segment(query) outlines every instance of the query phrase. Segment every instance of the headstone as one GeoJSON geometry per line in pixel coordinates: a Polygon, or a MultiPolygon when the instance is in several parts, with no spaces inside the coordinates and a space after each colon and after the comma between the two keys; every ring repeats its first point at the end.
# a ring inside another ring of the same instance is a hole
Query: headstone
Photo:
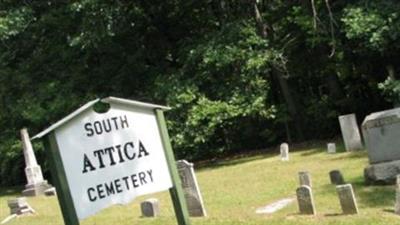
{"type": "Polygon", "coordinates": [[[395,192],[396,194],[395,199],[396,197],[395,202],[395,208],[394,212],[398,215],[400,215],[400,175],[397,175],[396,178],[395,192]]]}
{"type": "Polygon", "coordinates": [[[335,143],[328,143],[327,146],[327,152],[330,154],[336,153],[336,147],[335,143]]]}
{"type": "Polygon", "coordinates": [[[300,186],[305,185],[311,187],[312,187],[311,177],[308,171],[302,171],[298,173],[299,176],[299,180],[300,186]]]}
{"type": "Polygon", "coordinates": [[[338,170],[333,170],[329,172],[330,180],[332,185],[333,184],[338,185],[345,184],[345,182],[341,172],[338,170]]]}
{"type": "Polygon", "coordinates": [[[27,203],[26,198],[22,197],[14,199],[11,200],[8,200],[8,206],[10,210],[10,215],[14,214],[18,215],[31,214],[35,213],[35,212],[29,204],[27,203]]]}
{"type": "Polygon", "coordinates": [[[152,198],[150,199],[148,199],[142,202],[141,205],[142,216],[145,217],[155,217],[159,216],[160,212],[159,202],[158,199],[152,198]]]}
{"type": "Polygon", "coordinates": [[[316,214],[314,202],[312,193],[312,189],[308,186],[304,185],[298,188],[297,188],[296,192],[298,203],[300,214],[316,215],[314,214],[316,214]]]}
{"type": "Polygon", "coordinates": [[[188,208],[190,216],[195,217],[202,217],[207,215],[202,197],[196,177],[194,172],[193,163],[190,163],[185,160],[177,160],[177,165],[179,173],[182,183],[182,187],[184,191],[184,194],[188,208]]]}
{"type": "Polygon", "coordinates": [[[362,149],[363,147],[356,118],[355,114],[347,114],[349,115],[345,115],[339,116],[339,121],[341,129],[343,140],[345,145],[346,151],[352,151],[362,149]]]}
{"type": "Polygon", "coordinates": [[[352,186],[351,184],[343,184],[345,185],[340,185],[336,186],[337,192],[342,210],[343,212],[343,214],[358,214],[358,209],[355,197],[352,186]]]}
{"type": "Polygon", "coordinates": [[[44,191],[52,187],[43,178],[43,177],[40,165],[37,163],[27,129],[23,128],[20,132],[21,132],[21,136],[25,161],[25,172],[27,180],[27,184],[25,185],[25,189],[23,192],[23,196],[36,196],[44,194],[44,191]]]}
{"type": "Polygon", "coordinates": [[[281,161],[289,161],[289,145],[286,143],[282,143],[280,146],[280,153],[281,161]]]}
{"type": "Polygon", "coordinates": [[[400,172],[400,152],[398,148],[400,144],[400,108],[396,108],[394,109],[372,113],[365,118],[362,125],[362,131],[369,158],[370,165],[365,170],[365,178],[368,183],[381,183],[394,184],[396,177],[400,172]]]}
{"type": "Polygon", "coordinates": [[[55,196],[56,194],[56,190],[53,186],[52,188],[50,188],[44,191],[45,196],[55,196]]]}

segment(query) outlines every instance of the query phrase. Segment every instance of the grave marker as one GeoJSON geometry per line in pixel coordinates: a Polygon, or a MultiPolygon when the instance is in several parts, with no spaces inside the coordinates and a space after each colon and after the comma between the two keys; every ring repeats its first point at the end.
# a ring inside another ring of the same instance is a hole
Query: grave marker
{"type": "Polygon", "coordinates": [[[311,177],[309,172],[307,171],[302,171],[298,173],[299,177],[299,180],[300,186],[305,185],[310,187],[311,188],[312,186],[311,177]]]}
{"type": "Polygon", "coordinates": [[[345,115],[339,116],[339,121],[343,139],[345,146],[346,151],[352,151],[362,149],[363,147],[356,118],[355,114],[347,114],[349,115],[345,115]]]}
{"type": "Polygon", "coordinates": [[[345,184],[345,182],[341,172],[338,170],[333,170],[329,172],[330,180],[332,185],[333,184],[338,185],[345,184]]]}
{"type": "Polygon", "coordinates": [[[298,203],[300,214],[316,215],[314,214],[316,214],[314,202],[312,193],[312,189],[308,186],[304,185],[298,188],[297,188],[296,192],[298,203]]]}
{"type": "Polygon", "coordinates": [[[145,200],[141,204],[141,208],[142,216],[145,217],[156,217],[160,215],[160,208],[158,199],[153,198],[145,200]]]}
{"type": "Polygon", "coordinates": [[[282,143],[280,146],[280,153],[281,161],[289,161],[289,145],[286,143],[282,143]]]}
{"type": "Polygon", "coordinates": [[[372,113],[365,118],[362,127],[362,131],[366,146],[370,165],[365,169],[364,174],[367,183],[379,183],[394,184],[396,177],[400,170],[400,152],[398,148],[400,141],[399,137],[400,133],[400,108],[396,108],[394,109],[372,113]]]}
{"type": "Polygon", "coordinates": [[[353,190],[353,189],[351,184],[343,184],[345,185],[340,185],[336,186],[337,192],[342,210],[343,212],[343,214],[358,214],[358,209],[357,204],[353,190]]]}
{"type": "Polygon", "coordinates": [[[207,216],[199,186],[197,180],[193,167],[193,163],[190,163],[185,160],[178,160],[177,163],[179,174],[182,182],[182,186],[184,193],[190,216],[196,217],[200,217],[207,216]]]}
{"type": "Polygon", "coordinates": [[[52,187],[50,186],[47,181],[43,179],[42,171],[40,166],[37,162],[29,136],[27,129],[23,127],[20,131],[23,148],[24,157],[25,161],[25,173],[27,181],[25,188],[22,193],[25,196],[36,196],[44,194],[44,191],[52,187]]]}
{"type": "Polygon", "coordinates": [[[327,146],[327,151],[329,154],[333,154],[336,153],[336,147],[335,143],[328,143],[327,146]]]}
{"type": "Polygon", "coordinates": [[[35,213],[35,212],[31,206],[28,203],[24,197],[19,197],[21,198],[11,199],[13,200],[8,200],[8,206],[10,210],[10,215],[14,214],[18,215],[31,214],[35,213]]]}

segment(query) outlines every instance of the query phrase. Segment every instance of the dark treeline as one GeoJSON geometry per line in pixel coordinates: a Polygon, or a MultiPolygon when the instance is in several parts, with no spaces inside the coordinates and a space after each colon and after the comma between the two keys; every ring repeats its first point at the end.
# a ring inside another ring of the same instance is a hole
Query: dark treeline
{"type": "MultiPolygon", "coordinates": [[[[168,105],[174,108],[166,114],[174,148],[179,158],[194,160],[213,158],[224,154],[270,146],[281,142],[333,137],[339,133],[337,115],[355,112],[360,122],[365,115],[373,111],[389,108],[396,104],[400,94],[399,69],[400,2],[396,0],[371,1],[367,0],[226,0],[114,1],[96,0],[62,1],[2,0],[0,7],[0,184],[24,184],[22,147],[19,138],[19,129],[26,126],[32,135],[65,116],[81,105],[97,97],[114,96],[168,105]]],[[[34,146],[43,167],[47,168],[42,144],[35,141],[34,146]]]]}

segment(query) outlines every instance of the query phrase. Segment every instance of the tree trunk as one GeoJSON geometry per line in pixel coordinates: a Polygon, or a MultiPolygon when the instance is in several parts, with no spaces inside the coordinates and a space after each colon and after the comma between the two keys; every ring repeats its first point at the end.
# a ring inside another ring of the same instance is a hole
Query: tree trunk
{"type": "Polygon", "coordinates": [[[344,99],[345,96],[340,84],[339,81],[338,75],[334,73],[330,73],[326,78],[327,85],[329,89],[329,94],[335,101],[337,100],[344,99]]]}
{"type": "MultiPolygon", "coordinates": [[[[296,105],[292,95],[290,86],[287,80],[281,73],[281,72],[277,70],[273,70],[271,74],[274,80],[278,82],[281,91],[289,112],[290,116],[294,121],[295,131],[296,129],[297,138],[300,140],[305,139],[303,134],[302,129],[301,117],[297,106],[296,105]]],[[[269,31],[272,29],[264,21],[262,17],[257,4],[257,0],[253,0],[252,3],[254,11],[254,16],[258,29],[259,34],[262,38],[267,39],[269,38],[269,31]]]]}
{"type": "Polygon", "coordinates": [[[390,64],[386,66],[386,71],[387,69],[388,75],[389,77],[394,80],[396,79],[396,75],[394,67],[392,64],[390,64]]]}

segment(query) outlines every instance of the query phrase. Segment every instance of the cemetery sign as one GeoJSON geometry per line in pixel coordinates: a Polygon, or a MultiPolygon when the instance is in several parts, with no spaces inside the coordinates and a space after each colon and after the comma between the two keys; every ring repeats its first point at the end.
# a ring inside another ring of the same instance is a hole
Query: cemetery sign
{"type": "MultiPolygon", "coordinates": [[[[165,142],[160,131],[160,121],[155,110],[164,111],[167,107],[112,97],[103,100],[97,99],[86,104],[65,118],[37,135],[32,139],[42,137],[46,135],[50,136],[48,144],[53,155],[53,159],[57,172],[62,174],[58,187],[64,193],[61,197],[68,201],[63,208],[73,207],[78,221],[84,219],[113,204],[126,204],[132,201],[135,197],[156,192],[167,190],[180,185],[173,185],[173,177],[170,173],[171,168],[165,154],[165,142]],[[110,105],[109,111],[103,113],[95,112],[91,107],[101,101],[110,105]],[[57,162],[58,156],[61,162],[57,162]]],[[[79,222],[70,222],[66,224],[79,224],[79,222]]]]}

